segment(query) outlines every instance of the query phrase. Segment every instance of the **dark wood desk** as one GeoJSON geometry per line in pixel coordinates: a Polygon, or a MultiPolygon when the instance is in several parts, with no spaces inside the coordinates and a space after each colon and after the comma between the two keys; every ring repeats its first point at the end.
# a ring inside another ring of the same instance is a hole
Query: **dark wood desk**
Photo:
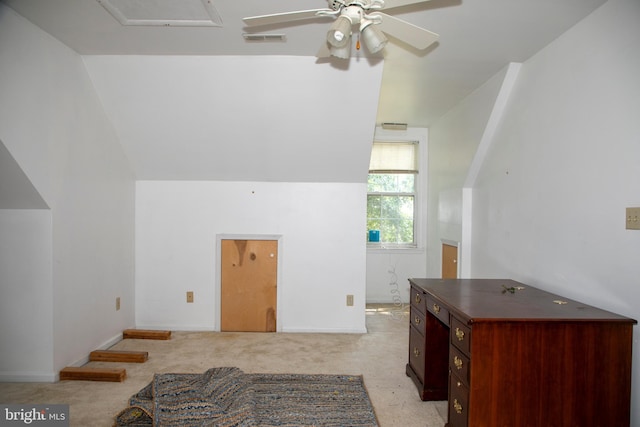
{"type": "Polygon", "coordinates": [[[628,427],[630,422],[632,339],[634,320],[509,280],[482,279],[410,279],[411,287],[411,316],[409,358],[406,370],[416,385],[422,400],[449,400],[448,427],[597,427],[628,427]]]}

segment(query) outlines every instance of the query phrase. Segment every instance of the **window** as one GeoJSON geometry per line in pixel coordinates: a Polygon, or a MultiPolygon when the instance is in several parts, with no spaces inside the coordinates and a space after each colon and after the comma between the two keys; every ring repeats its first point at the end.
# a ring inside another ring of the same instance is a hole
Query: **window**
{"type": "Polygon", "coordinates": [[[383,245],[387,247],[417,247],[415,223],[417,201],[417,193],[416,189],[418,168],[418,144],[414,142],[379,142],[375,141],[373,146],[368,178],[367,211],[367,222],[369,241],[370,246],[383,245]]]}

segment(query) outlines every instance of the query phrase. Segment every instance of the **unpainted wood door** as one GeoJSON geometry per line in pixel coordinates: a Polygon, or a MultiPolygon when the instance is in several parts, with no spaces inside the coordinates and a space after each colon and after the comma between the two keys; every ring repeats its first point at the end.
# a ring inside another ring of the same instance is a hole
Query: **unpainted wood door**
{"type": "Polygon", "coordinates": [[[446,244],[442,244],[442,278],[447,279],[456,279],[457,277],[458,266],[457,265],[458,248],[455,246],[446,244]]]}
{"type": "Polygon", "coordinates": [[[241,240],[223,239],[221,243],[221,331],[268,332],[276,332],[277,271],[277,240],[241,240]]]}

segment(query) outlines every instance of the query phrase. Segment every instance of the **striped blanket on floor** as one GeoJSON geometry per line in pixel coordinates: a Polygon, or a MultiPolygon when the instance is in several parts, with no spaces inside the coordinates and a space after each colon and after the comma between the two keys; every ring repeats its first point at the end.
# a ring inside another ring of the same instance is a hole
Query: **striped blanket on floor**
{"type": "Polygon", "coordinates": [[[190,426],[242,427],[257,426],[354,426],[371,427],[378,426],[375,414],[361,376],[312,374],[247,374],[235,367],[211,368],[202,374],[156,374],[152,382],[130,398],[129,406],[117,415],[114,426],[120,427],[167,426],[190,426]]]}

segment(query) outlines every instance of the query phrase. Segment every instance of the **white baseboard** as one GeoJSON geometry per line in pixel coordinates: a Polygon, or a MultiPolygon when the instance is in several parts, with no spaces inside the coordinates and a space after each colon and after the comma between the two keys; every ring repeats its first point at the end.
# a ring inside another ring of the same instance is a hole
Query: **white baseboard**
{"type": "MultiPolygon", "coordinates": [[[[366,328],[362,329],[328,329],[324,328],[320,329],[312,329],[302,328],[298,329],[294,328],[283,328],[282,330],[278,330],[277,332],[290,333],[334,333],[357,334],[362,334],[367,333],[366,328]]],[[[152,326],[143,326],[137,326],[138,329],[159,330],[167,330],[179,332],[181,331],[190,332],[221,332],[210,327],[181,325],[179,326],[173,325],[160,326],[156,325],[152,326]]]]}
{"type": "MultiPolygon", "coordinates": [[[[122,333],[119,333],[108,339],[98,346],[95,350],[105,350],[111,347],[121,341],[123,337],[122,333]]],[[[89,362],[89,353],[81,358],[67,365],[67,366],[78,367],[82,366],[89,362]]]]}
{"type": "MultiPolygon", "coordinates": [[[[0,382],[44,382],[51,383],[59,381],[59,370],[53,372],[26,371],[8,372],[0,372],[0,382]]],[[[98,346],[97,350],[104,350],[111,347],[123,339],[121,332],[108,339],[98,346]]],[[[89,362],[89,353],[81,358],[65,366],[79,367],[89,362]]]]}
{"type": "Polygon", "coordinates": [[[119,342],[123,339],[123,335],[122,333],[118,333],[111,338],[107,340],[96,349],[99,350],[105,350],[111,347],[119,342]]]}
{"type": "Polygon", "coordinates": [[[57,381],[59,377],[59,374],[55,372],[42,372],[22,371],[17,372],[0,372],[0,382],[23,382],[25,383],[36,382],[53,383],[57,381]]]}
{"type": "Polygon", "coordinates": [[[140,325],[135,327],[137,329],[154,330],[182,331],[189,332],[189,331],[198,332],[215,332],[215,329],[211,326],[207,326],[175,325],[158,325],[150,326],[140,325]]]}
{"type": "Polygon", "coordinates": [[[288,333],[319,333],[342,334],[366,334],[367,332],[366,328],[362,329],[315,329],[299,328],[301,329],[295,328],[284,328],[281,332],[288,333]]]}

